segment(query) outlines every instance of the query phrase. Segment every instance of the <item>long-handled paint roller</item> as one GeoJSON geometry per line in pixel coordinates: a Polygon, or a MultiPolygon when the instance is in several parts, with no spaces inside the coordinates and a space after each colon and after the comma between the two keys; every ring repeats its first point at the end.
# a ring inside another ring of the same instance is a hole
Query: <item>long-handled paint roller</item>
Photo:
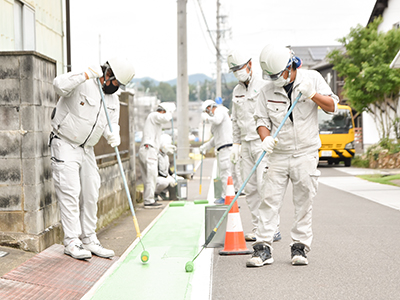
{"type": "MultiPolygon", "coordinates": [[[[136,216],[129,191],[127,183],[122,164],[118,148],[116,145],[114,148],[117,158],[120,171],[123,181],[126,193],[129,203],[130,208],[133,218],[133,220],[136,232],[143,249],[142,253],[141,254],[141,259],[143,263],[147,263],[149,259],[149,252],[145,250],[145,248],[141,239],[141,234],[136,216]]],[[[98,79],[97,77],[97,81],[103,105],[104,110],[106,114],[108,125],[110,129],[110,132],[112,132],[112,128],[111,123],[109,116],[102,89],[102,88],[99,77],[98,79]]]]}
{"type": "MultiPolygon", "coordinates": [[[[203,155],[201,152],[201,166],[200,175],[200,179],[199,194],[201,194],[202,188],[202,180],[203,164],[203,155]]],[[[205,125],[205,121],[203,120],[202,137],[202,146],[204,143],[204,137],[205,125]]]]}
{"type": "MultiPolygon", "coordinates": [[[[192,272],[194,269],[194,261],[200,254],[208,245],[216,234],[218,229],[230,210],[243,190],[250,178],[254,173],[256,169],[264,157],[267,152],[263,151],[250,173],[242,185],[234,198],[230,204],[226,209],[225,213],[222,216],[213,230],[209,235],[205,243],[202,248],[196,256],[190,261],[186,263],[185,268],[186,272],[192,272]]],[[[281,129],[297,103],[300,98],[302,94],[299,93],[292,105],[286,114],[284,118],[274,134],[272,138],[275,138],[281,129]]]]}

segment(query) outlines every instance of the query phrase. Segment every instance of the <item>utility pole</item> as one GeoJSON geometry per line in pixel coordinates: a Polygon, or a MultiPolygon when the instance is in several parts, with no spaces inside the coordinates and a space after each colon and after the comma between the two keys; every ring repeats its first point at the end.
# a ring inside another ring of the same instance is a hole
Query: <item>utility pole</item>
{"type": "Polygon", "coordinates": [[[185,160],[189,159],[189,126],[188,118],[189,114],[188,105],[189,96],[187,62],[187,12],[186,10],[187,0],[178,0],[177,10],[178,18],[177,40],[178,44],[178,54],[177,61],[178,59],[177,90],[177,115],[178,131],[177,160],[185,160]]]}
{"type": "Polygon", "coordinates": [[[221,97],[222,95],[221,80],[221,63],[220,44],[221,33],[220,26],[220,0],[217,0],[217,6],[216,19],[217,23],[216,42],[216,67],[217,71],[216,78],[216,97],[221,97]]]}

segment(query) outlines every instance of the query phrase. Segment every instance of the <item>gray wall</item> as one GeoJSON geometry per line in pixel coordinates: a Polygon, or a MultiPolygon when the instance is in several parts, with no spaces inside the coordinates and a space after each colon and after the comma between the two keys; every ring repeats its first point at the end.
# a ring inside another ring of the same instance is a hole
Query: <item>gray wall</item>
{"type": "MultiPolygon", "coordinates": [[[[49,133],[51,129],[50,122],[51,113],[57,101],[57,97],[53,89],[52,82],[56,74],[56,62],[36,52],[0,52],[0,231],[0,245],[10,246],[34,252],[39,252],[55,243],[62,243],[62,229],[60,223],[60,215],[54,191],[50,162],[50,149],[47,145],[49,133]]],[[[100,172],[102,183],[99,202],[99,227],[105,225],[117,217],[127,209],[128,205],[124,188],[118,167],[115,162],[100,167],[100,172]]],[[[131,147],[129,155],[123,162],[131,192],[134,200],[135,174],[134,160],[135,154],[134,147],[131,147]]],[[[133,104],[133,95],[128,96],[133,104]]]]}

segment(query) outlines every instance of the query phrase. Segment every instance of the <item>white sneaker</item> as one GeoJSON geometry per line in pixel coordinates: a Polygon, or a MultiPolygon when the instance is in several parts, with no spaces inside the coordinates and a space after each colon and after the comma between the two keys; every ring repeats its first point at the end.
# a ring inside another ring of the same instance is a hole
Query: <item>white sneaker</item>
{"type": "Polygon", "coordinates": [[[90,259],[92,256],[91,252],[83,248],[82,244],[70,243],[69,245],[65,246],[64,251],[64,253],[76,259],[90,259]]]}
{"type": "Polygon", "coordinates": [[[110,258],[114,256],[116,256],[115,255],[114,251],[109,249],[103,248],[103,246],[98,242],[92,242],[88,244],[83,244],[83,248],[89,251],[97,256],[105,258],[110,258]]]}

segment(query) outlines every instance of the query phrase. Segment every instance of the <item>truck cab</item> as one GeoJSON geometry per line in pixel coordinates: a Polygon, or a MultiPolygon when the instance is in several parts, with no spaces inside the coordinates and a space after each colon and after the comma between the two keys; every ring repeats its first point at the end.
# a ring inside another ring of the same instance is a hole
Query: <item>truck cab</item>
{"type": "Polygon", "coordinates": [[[342,160],[347,168],[351,165],[351,161],[355,154],[354,131],[354,122],[351,107],[344,105],[338,105],[338,113],[334,115],[325,113],[320,107],[318,111],[319,129],[319,134],[321,141],[321,147],[319,150],[319,161],[327,161],[329,165],[333,164],[339,164],[342,160]]]}

